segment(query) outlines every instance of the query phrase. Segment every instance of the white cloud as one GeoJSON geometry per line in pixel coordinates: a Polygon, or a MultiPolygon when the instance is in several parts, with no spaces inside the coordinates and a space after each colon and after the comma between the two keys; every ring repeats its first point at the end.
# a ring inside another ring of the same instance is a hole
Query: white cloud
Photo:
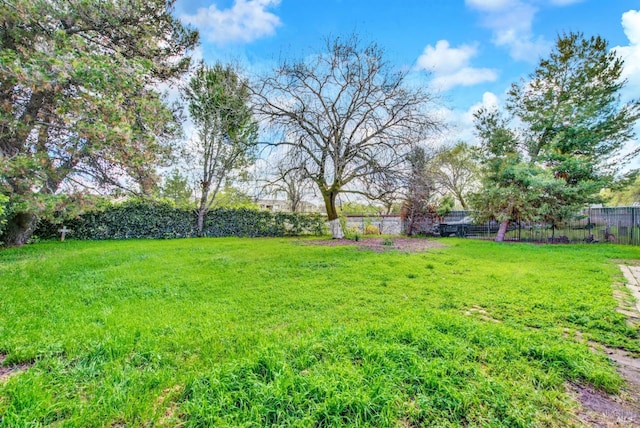
{"type": "Polygon", "coordinates": [[[465,141],[472,143],[476,142],[474,118],[474,114],[482,108],[489,110],[498,110],[500,107],[500,102],[498,96],[491,92],[484,92],[481,101],[473,105],[467,110],[458,115],[457,122],[458,129],[461,129],[462,133],[465,137],[465,141]]]}
{"type": "Polygon", "coordinates": [[[467,110],[457,109],[442,108],[435,113],[449,124],[448,132],[434,136],[430,142],[436,147],[450,144],[457,141],[464,141],[472,145],[477,145],[479,142],[476,135],[474,120],[474,113],[482,107],[489,109],[500,109],[500,100],[498,96],[491,92],[485,92],[482,97],[482,100],[468,108],[467,110]]]}
{"type": "Polygon", "coordinates": [[[281,25],[281,19],[276,15],[266,9],[278,6],[281,0],[236,0],[231,8],[220,10],[214,3],[207,8],[200,8],[195,15],[184,15],[180,18],[185,22],[196,26],[209,41],[220,44],[238,42],[247,43],[262,37],[273,35],[277,27],[281,25]]]}
{"type": "Polygon", "coordinates": [[[471,7],[475,9],[487,11],[503,10],[508,8],[518,3],[518,0],[466,0],[466,4],[471,7]]]}
{"type": "Polygon", "coordinates": [[[474,68],[470,66],[470,62],[471,58],[477,55],[477,46],[473,45],[462,45],[456,48],[450,46],[448,40],[439,40],[435,46],[428,45],[416,63],[416,68],[420,70],[427,70],[433,73],[432,86],[440,90],[447,90],[456,86],[471,86],[479,83],[493,81],[497,80],[498,76],[496,70],[485,68],[474,68]]]}
{"type": "Polygon", "coordinates": [[[640,45],[640,11],[633,10],[629,10],[622,15],[622,24],[624,31],[632,45],[640,45]]]}
{"type": "MultiPolygon", "coordinates": [[[[624,90],[623,94],[624,98],[629,100],[636,99],[640,90],[640,10],[629,10],[622,15],[622,26],[629,41],[628,46],[617,46],[612,49],[624,60],[624,67],[622,77],[627,79],[628,83],[624,90]]],[[[626,151],[629,152],[637,148],[640,142],[637,138],[627,143],[626,151]]],[[[627,168],[636,168],[640,167],[640,158],[636,158],[627,168]]],[[[640,136],[640,123],[635,128],[636,137],[640,136]]]]}
{"type": "Polygon", "coordinates": [[[466,6],[481,13],[481,24],[493,31],[493,44],[507,48],[512,58],[516,60],[535,62],[550,50],[552,43],[541,36],[536,37],[532,30],[532,24],[538,9],[537,5],[557,7],[566,6],[577,3],[583,0],[496,0],[466,0],[466,6]]]}
{"type": "Polygon", "coordinates": [[[431,70],[437,73],[448,73],[453,72],[468,64],[470,58],[476,55],[477,49],[475,46],[463,45],[457,48],[451,48],[448,40],[439,40],[434,48],[428,44],[423,53],[418,59],[417,64],[419,68],[431,70]]]}
{"type": "Polygon", "coordinates": [[[481,101],[473,105],[468,109],[467,113],[466,118],[469,122],[473,122],[473,116],[479,109],[484,108],[490,110],[495,109],[499,109],[500,103],[498,96],[491,92],[484,92],[481,101]]]}
{"type": "Polygon", "coordinates": [[[527,33],[523,34],[510,29],[503,31],[497,31],[493,40],[497,46],[507,46],[511,57],[516,60],[525,61],[535,63],[551,49],[552,43],[541,37],[534,39],[527,33]]]}
{"type": "Polygon", "coordinates": [[[435,76],[432,81],[432,86],[444,91],[456,86],[470,86],[485,82],[495,81],[497,78],[497,74],[495,70],[485,68],[481,69],[466,67],[454,73],[442,76],[435,76]]]}
{"type": "Polygon", "coordinates": [[[629,98],[635,98],[640,90],[640,11],[632,10],[625,12],[622,16],[622,25],[625,33],[629,41],[629,45],[625,46],[617,46],[612,49],[624,60],[623,77],[628,80],[627,90],[629,93],[629,98]]]}

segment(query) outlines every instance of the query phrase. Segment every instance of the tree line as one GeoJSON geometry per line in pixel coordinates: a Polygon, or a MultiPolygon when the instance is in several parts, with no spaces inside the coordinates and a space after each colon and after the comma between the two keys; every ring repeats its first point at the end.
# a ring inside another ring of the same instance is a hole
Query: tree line
{"type": "Polygon", "coordinates": [[[262,188],[286,195],[294,211],[310,191],[323,201],[334,239],[345,236],[338,221],[340,196],[359,195],[390,209],[399,203],[408,217],[457,205],[476,211],[479,220],[493,219],[502,223],[498,239],[504,236],[509,220],[544,221],[555,226],[587,204],[603,200],[603,189],[621,189],[636,178],[635,172],[622,173],[640,149],[625,150],[640,114],[640,103],[621,99],[623,63],[602,38],[573,33],[559,35],[554,49],[527,78],[511,85],[504,111],[481,109],[474,115],[479,146],[462,142],[440,149],[427,143],[447,133],[447,126],[436,114],[437,94],[407,81],[407,73],[391,66],[378,44],[362,42],[356,35],[327,39],[319,54],[284,60],[268,73],[249,79],[241,69],[227,64],[191,63],[190,53],[198,44],[198,33],[173,17],[173,1],[148,0],[88,1],[7,0],[0,3],[0,222],[1,240],[10,246],[26,243],[40,218],[61,219],[75,215],[95,199],[92,195],[168,196],[188,201],[197,216],[200,234],[208,212],[218,204],[222,195],[232,194],[234,183],[260,171],[257,162],[271,161],[263,172],[262,188]],[[171,84],[180,88],[181,102],[170,102],[158,88],[171,84]],[[158,168],[176,166],[161,188],[158,168]],[[185,139],[181,134],[187,113],[194,132],[185,139]]]}

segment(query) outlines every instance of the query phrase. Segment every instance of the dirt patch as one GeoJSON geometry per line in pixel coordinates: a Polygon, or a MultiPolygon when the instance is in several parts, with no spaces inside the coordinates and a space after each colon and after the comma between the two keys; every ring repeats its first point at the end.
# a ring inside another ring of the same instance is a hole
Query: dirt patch
{"type": "MultiPolygon", "coordinates": [[[[618,372],[626,383],[621,394],[616,396],[609,395],[587,386],[571,384],[568,388],[583,407],[577,416],[581,424],[597,427],[640,427],[640,360],[622,350],[609,348],[590,343],[590,348],[596,352],[604,352],[615,364],[618,372]]],[[[625,275],[627,284],[614,283],[613,296],[618,304],[617,311],[627,316],[627,322],[636,329],[640,323],[640,315],[635,297],[637,293],[638,283],[635,276],[622,264],[621,269],[625,275]]]]}
{"type": "Polygon", "coordinates": [[[29,368],[31,365],[26,363],[20,364],[9,365],[5,366],[4,363],[6,359],[6,355],[0,353],[0,383],[4,383],[11,377],[18,374],[23,372],[29,368]]]}
{"type": "Polygon", "coordinates": [[[625,394],[620,397],[611,396],[587,386],[571,384],[568,387],[569,391],[574,395],[583,407],[582,411],[577,416],[579,421],[583,426],[604,427],[635,427],[640,426],[640,414],[636,408],[629,404],[628,399],[625,394]]]}
{"type": "Polygon", "coordinates": [[[178,408],[177,400],[181,392],[185,388],[181,385],[176,385],[172,387],[164,389],[156,401],[155,408],[162,408],[164,409],[163,413],[158,422],[158,426],[163,427],[177,426],[179,425],[178,408]]]}
{"type": "Polygon", "coordinates": [[[443,248],[446,246],[440,242],[423,238],[362,238],[357,241],[346,239],[315,240],[303,241],[308,245],[335,246],[354,246],[364,250],[371,250],[376,252],[395,251],[399,251],[411,253],[421,252],[434,248],[443,248]]]}
{"type": "Polygon", "coordinates": [[[636,300],[630,289],[623,283],[617,282],[613,284],[613,296],[617,303],[616,311],[624,315],[625,315],[627,324],[632,328],[640,328],[640,314],[638,311],[636,300]]]}
{"type": "Polygon", "coordinates": [[[580,422],[585,425],[597,427],[640,427],[640,359],[633,357],[622,350],[605,347],[601,345],[594,345],[590,348],[596,352],[603,352],[615,363],[617,371],[626,383],[620,395],[613,396],[596,390],[591,387],[573,384],[569,385],[569,389],[582,406],[582,411],[577,415],[580,422]]]}
{"type": "Polygon", "coordinates": [[[625,381],[625,386],[620,395],[612,396],[587,386],[571,384],[569,389],[582,406],[582,411],[577,415],[580,422],[586,425],[597,427],[640,427],[640,360],[632,357],[618,349],[603,348],[611,360],[615,362],[618,372],[625,381]]]}

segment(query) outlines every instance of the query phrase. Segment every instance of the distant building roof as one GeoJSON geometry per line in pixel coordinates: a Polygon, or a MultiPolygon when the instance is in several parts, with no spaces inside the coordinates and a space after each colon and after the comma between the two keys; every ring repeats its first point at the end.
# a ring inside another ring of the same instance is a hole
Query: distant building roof
{"type": "MultiPolygon", "coordinates": [[[[258,199],[255,204],[261,209],[276,212],[291,212],[290,206],[290,202],[286,200],[274,199],[258,199]]],[[[301,201],[299,205],[299,212],[303,212],[312,213],[322,212],[321,207],[309,202],[305,201],[301,201]]]]}

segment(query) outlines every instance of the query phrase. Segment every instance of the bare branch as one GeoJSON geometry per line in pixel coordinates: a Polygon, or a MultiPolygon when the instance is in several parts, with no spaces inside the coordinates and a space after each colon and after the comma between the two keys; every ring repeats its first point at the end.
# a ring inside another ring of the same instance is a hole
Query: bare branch
{"type": "Polygon", "coordinates": [[[330,221],[337,217],[335,203],[337,195],[347,192],[364,194],[373,199],[382,187],[370,186],[371,182],[388,180],[403,162],[407,154],[431,132],[440,129],[443,124],[428,110],[434,97],[420,89],[408,88],[405,84],[405,74],[393,71],[385,60],[382,50],[374,44],[362,46],[356,36],[345,39],[328,40],[324,53],[295,62],[284,62],[271,74],[260,79],[254,92],[255,112],[269,125],[287,135],[288,155],[288,166],[304,173],[304,177],[313,181],[323,197],[330,221]]]}

